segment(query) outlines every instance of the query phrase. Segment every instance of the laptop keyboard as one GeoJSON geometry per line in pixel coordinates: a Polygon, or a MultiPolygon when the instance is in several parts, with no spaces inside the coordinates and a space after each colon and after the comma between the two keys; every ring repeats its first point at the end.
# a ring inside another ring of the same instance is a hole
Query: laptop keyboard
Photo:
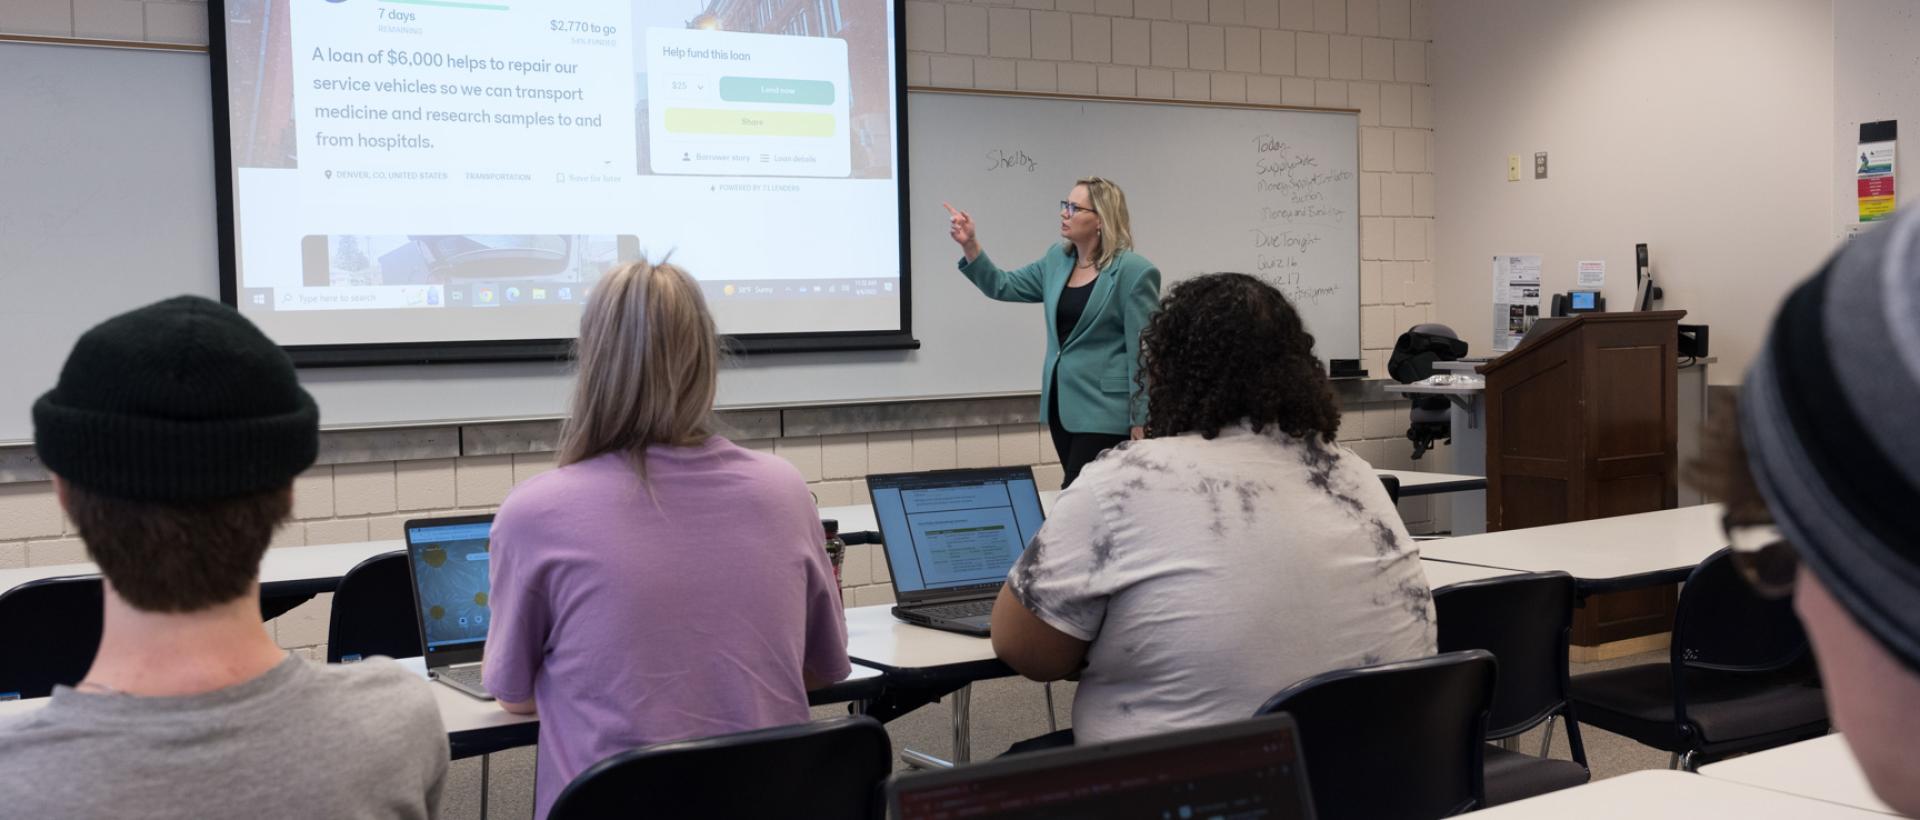
{"type": "Polygon", "coordinates": [[[922,615],[945,620],[959,620],[968,618],[989,616],[994,602],[991,598],[915,609],[914,611],[922,615]]]}
{"type": "Polygon", "coordinates": [[[463,665],[448,667],[435,670],[436,676],[455,682],[473,687],[475,690],[484,691],[482,687],[482,666],[478,664],[463,664],[463,665]]]}

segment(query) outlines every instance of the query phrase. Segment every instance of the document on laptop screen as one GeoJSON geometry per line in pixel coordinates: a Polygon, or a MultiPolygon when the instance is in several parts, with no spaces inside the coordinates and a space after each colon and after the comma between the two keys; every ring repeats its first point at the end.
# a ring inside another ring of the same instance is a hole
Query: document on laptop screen
{"type": "Polygon", "coordinates": [[[890,565],[900,592],[982,585],[1002,581],[1043,521],[1036,489],[1030,481],[1020,480],[875,490],[876,511],[887,539],[890,565]],[[906,533],[910,538],[895,538],[893,533],[906,533]]]}

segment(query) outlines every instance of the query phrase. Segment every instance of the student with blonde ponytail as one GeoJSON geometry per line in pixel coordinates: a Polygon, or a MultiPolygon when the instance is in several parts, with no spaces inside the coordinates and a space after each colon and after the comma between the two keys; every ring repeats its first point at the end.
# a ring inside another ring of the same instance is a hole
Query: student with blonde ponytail
{"type": "Polygon", "coordinates": [[[521,483],[501,507],[492,532],[491,610],[484,680],[507,710],[541,714],[535,816],[544,818],[561,790],[585,768],[619,751],[650,744],[808,721],[807,691],[848,675],[843,616],[817,513],[799,471],[782,459],[742,448],[714,433],[711,420],[720,353],[714,324],[695,281],[674,265],[639,262],[612,271],[596,286],[582,317],[573,405],[562,432],[558,468],[521,483]]]}

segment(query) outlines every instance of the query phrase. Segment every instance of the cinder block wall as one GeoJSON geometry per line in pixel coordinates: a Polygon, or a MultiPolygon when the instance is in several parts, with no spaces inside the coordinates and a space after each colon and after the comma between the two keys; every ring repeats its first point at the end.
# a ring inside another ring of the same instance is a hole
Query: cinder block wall
{"type": "MultiPolygon", "coordinates": [[[[1367,368],[1378,378],[1397,333],[1434,316],[1433,92],[1429,81],[1431,0],[1005,0],[943,3],[907,2],[908,82],[917,85],[1354,108],[1361,110],[1362,339],[1367,368]]],[[[408,517],[492,511],[516,482],[552,466],[552,455],[546,453],[343,464],[316,468],[297,482],[295,520],[276,537],[276,547],[393,538],[408,517]]],[[[743,441],[789,459],[803,472],[823,507],[864,501],[867,472],[997,464],[1033,464],[1044,486],[1056,487],[1061,473],[1043,429],[1031,423],[982,427],[743,441]]],[[[191,0],[0,0],[0,33],[196,44],[206,43],[205,3],[191,0]]],[[[0,568],[84,561],[84,551],[43,480],[0,485],[0,568]]],[[[1409,467],[1404,403],[1349,406],[1341,438],[1376,467],[1409,467]]],[[[883,603],[891,599],[884,561],[872,547],[855,547],[845,570],[848,605],[883,603]]],[[[281,645],[323,657],[328,602],[324,596],[272,624],[281,645]]],[[[1417,531],[1433,528],[1437,505],[1413,498],[1401,504],[1404,519],[1417,531]]],[[[1429,457],[1419,466],[1443,471],[1447,462],[1429,457]]]]}
{"type": "MultiPolygon", "coordinates": [[[[383,461],[315,467],[295,481],[294,519],[275,536],[274,548],[295,549],[307,545],[401,538],[402,523],[410,518],[493,512],[517,483],[554,466],[552,453],[403,461],[383,461]]],[[[1000,465],[1033,465],[1042,489],[1057,489],[1062,472],[1043,427],[1031,423],[1001,426],[742,441],[743,445],[787,458],[800,470],[823,507],[867,502],[864,474],[876,472],[1000,465]]],[[[84,562],[86,553],[70,521],[62,516],[49,481],[0,483],[0,569],[84,562]]],[[[1445,470],[1446,462],[1430,456],[1417,465],[1407,459],[1405,404],[1379,403],[1349,409],[1343,420],[1342,439],[1369,462],[1384,468],[1445,470]]],[[[872,545],[850,547],[843,572],[846,605],[856,606],[891,602],[885,560],[872,545]]],[[[282,646],[323,659],[330,597],[323,595],[270,624],[282,646]]],[[[1417,497],[1402,502],[1402,516],[1416,533],[1440,526],[1434,516],[1445,508],[1417,497]]]]}

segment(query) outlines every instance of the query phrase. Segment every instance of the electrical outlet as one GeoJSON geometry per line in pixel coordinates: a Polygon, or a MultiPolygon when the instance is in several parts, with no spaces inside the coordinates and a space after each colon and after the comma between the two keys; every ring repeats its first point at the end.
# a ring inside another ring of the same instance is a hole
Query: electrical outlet
{"type": "Polygon", "coordinates": [[[1521,157],[1517,154],[1511,154],[1508,158],[1508,173],[1507,177],[1509,182],[1516,182],[1520,181],[1521,165],[1521,157]]]}
{"type": "Polygon", "coordinates": [[[1534,176],[1536,180],[1548,179],[1548,156],[1547,152],[1537,152],[1534,156],[1535,163],[1534,176]]]}

